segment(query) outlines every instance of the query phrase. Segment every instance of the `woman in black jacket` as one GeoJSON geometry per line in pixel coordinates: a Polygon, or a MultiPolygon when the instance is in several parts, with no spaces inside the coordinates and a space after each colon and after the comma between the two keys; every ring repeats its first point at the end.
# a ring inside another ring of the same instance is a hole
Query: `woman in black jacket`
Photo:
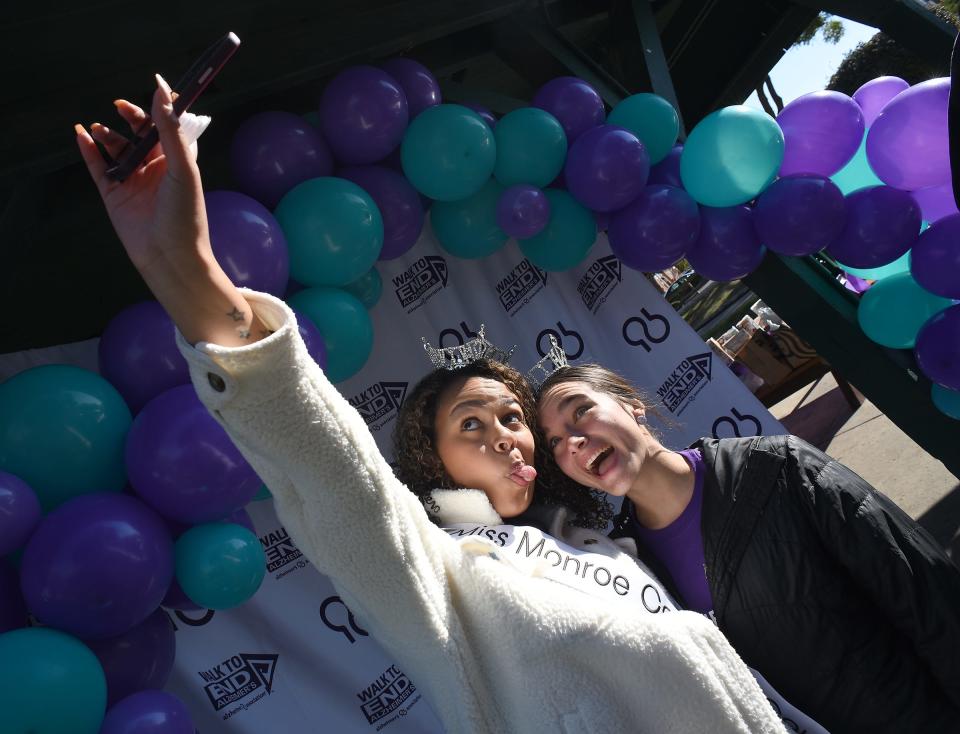
{"type": "Polygon", "coordinates": [[[642,556],[686,607],[710,614],[746,662],[768,679],[787,699],[832,732],[960,732],[960,573],[934,539],[891,501],[850,470],[795,436],[778,436],[698,441],[685,452],[666,450],[646,426],[646,408],[640,394],[622,377],[595,364],[563,367],[546,380],[540,390],[539,419],[554,460],[570,480],[625,498],[613,535],[636,539],[642,556]]]}

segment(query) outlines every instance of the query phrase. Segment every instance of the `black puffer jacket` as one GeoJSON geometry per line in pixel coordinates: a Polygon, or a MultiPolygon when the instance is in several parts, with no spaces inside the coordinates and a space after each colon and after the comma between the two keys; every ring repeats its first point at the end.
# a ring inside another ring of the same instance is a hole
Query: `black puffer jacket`
{"type": "MultiPolygon", "coordinates": [[[[747,663],[762,673],[786,699],[836,734],[849,732],[936,733],[960,732],[960,573],[933,538],[892,502],[850,470],[795,436],[697,441],[706,465],[702,523],[707,574],[717,623],[747,663]]],[[[676,594],[676,587],[661,564],[641,548],[641,556],[676,594]]],[[[626,507],[617,519],[613,536],[635,535],[626,507]]]]}

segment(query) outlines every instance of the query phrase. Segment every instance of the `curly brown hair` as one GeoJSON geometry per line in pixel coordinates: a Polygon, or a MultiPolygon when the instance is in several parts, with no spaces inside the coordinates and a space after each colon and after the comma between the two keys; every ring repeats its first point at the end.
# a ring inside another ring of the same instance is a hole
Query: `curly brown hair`
{"type": "Polygon", "coordinates": [[[483,377],[503,383],[517,397],[522,409],[524,421],[533,433],[535,444],[535,464],[538,470],[534,496],[537,504],[563,505],[571,511],[574,524],[587,528],[602,529],[613,515],[612,508],[602,493],[587,491],[569,481],[555,466],[551,467],[541,431],[535,420],[536,404],[534,393],[526,379],[519,371],[505,364],[488,360],[480,360],[457,370],[438,369],[428,374],[414,387],[401,406],[393,434],[393,442],[396,476],[420,498],[425,498],[436,488],[458,488],[444,467],[435,447],[435,421],[439,399],[445,389],[458,380],[471,377],[483,377]]]}

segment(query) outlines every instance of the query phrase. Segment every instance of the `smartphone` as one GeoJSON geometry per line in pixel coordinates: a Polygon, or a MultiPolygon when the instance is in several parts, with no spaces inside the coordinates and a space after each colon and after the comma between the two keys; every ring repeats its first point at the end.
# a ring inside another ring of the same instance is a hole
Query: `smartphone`
{"type": "MultiPolygon", "coordinates": [[[[230,32],[206,50],[188,70],[172,89],[177,95],[173,103],[174,112],[179,115],[188,110],[239,47],[241,41],[234,33],[230,32]]],[[[123,181],[137,169],[159,140],[158,131],[149,116],[136,131],[133,138],[124,146],[115,159],[107,158],[109,166],[105,173],[112,179],[123,181]]]]}

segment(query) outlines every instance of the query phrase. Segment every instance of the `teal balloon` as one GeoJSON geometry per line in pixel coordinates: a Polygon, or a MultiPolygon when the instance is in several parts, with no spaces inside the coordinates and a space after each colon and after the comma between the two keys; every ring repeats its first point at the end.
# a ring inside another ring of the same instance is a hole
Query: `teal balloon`
{"type": "Polygon", "coordinates": [[[327,352],[327,367],[325,372],[330,381],[337,382],[347,379],[360,370],[367,361],[373,346],[373,326],[365,307],[356,297],[341,289],[317,287],[300,290],[287,300],[291,306],[306,315],[318,329],[323,337],[327,352]]]}
{"type": "Polygon", "coordinates": [[[856,190],[870,186],[883,185],[882,181],[876,176],[869,164],[866,153],[866,130],[863,139],[857,151],[849,162],[839,171],[829,178],[838,186],[844,195],[856,190]]]}
{"type": "Polygon", "coordinates": [[[498,250],[506,243],[508,236],[496,222],[497,201],[504,188],[496,179],[490,178],[479,191],[466,199],[450,202],[435,202],[431,208],[430,217],[433,231],[444,250],[457,257],[467,259],[482,258],[498,250]]]}
{"type": "Polygon", "coordinates": [[[931,390],[931,397],[935,407],[950,418],[960,420],[960,391],[955,391],[934,383],[931,390]]]}
{"type": "Polygon", "coordinates": [[[623,127],[636,135],[645,146],[650,157],[650,164],[654,165],[665,158],[677,141],[679,130],[679,116],[674,107],[664,98],[652,93],[638,93],[625,98],[615,106],[607,118],[607,124],[623,127]]]}
{"type": "Polygon", "coordinates": [[[288,192],[279,202],[274,212],[287,240],[290,262],[290,275],[296,281],[308,286],[342,286],[360,277],[369,270],[377,259],[383,246],[384,231],[381,213],[369,194],[351,181],[333,177],[319,177],[302,182],[288,192]]]}
{"type": "Polygon", "coordinates": [[[505,187],[523,183],[543,188],[556,179],[563,168],[567,151],[567,137],[559,121],[547,111],[532,106],[511,111],[499,120],[494,132],[496,144],[496,162],[493,175],[505,187]]]}
{"type": "Polygon", "coordinates": [[[754,198],[775,180],[784,155],[784,136],[776,121],[764,112],[742,105],[723,108],[712,113],[699,122],[687,138],[681,156],[680,168],[683,186],[698,203],[714,207],[727,207],[745,203],[754,198]]]}
{"type": "Polygon", "coordinates": [[[471,196],[483,186],[493,172],[497,156],[495,139],[492,131],[477,113],[461,105],[441,104],[426,109],[410,122],[401,144],[401,162],[404,174],[414,187],[429,198],[439,201],[453,201],[471,196]]]}
{"type": "Polygon", "coordinates": [[[863,269],[850,267],[841,263],[837,263],[843,270],[851,274],[864,279],[879,281],[894,275],[910,271],[910,262],[911,252],[908,251],[898,259],[885,265],[874,268],[867,268],[863,269]]]}
{"type": "Polygon", "coordinates": [[[379,300],[382,293],[382,279],[375,266],[359,278],[343,287],[344,290],[352,295],[356,298],[368,309],[373,308],[379,300]]]}
{"type": "Polygon", "coordinates": [[[105,675],[100,663],[92,651],[77,639],[54,629],[35,627],[14,630],[0,635],[0,731],[15,734],[98,734],[106,710],[107,690],[105,675]]]}
{"type": "Polygon", "coordinates": [[[265,575],[266,558],[259,539],[248,529],[238,524],[218,522],[193,526],[177,539],[174,550],[176,580],[189,599],[201,607],[217,610],[229,609],[244,603],[258,590],[265,575]]]}
{"type": "Polygon", "coordinates": [[[876,283],[861,296],[857,314],[859,323],[864,333],[873,341],[887,347],[898,349],[912,349],[915,345],[917,334],[924,323],[937,313],[954,304],[952,300],[930,293],[917,284],[910,273],[906,272],[890,276],[876,283]]]}
{"type": "Polygon", "coordinates": [[[120,394],[103,378],[90,371],[67,365],[50,365],[30,369],[16,375],[0,385],[0,469],[20,477],[34,489],[45,512],[76,496],[92,492],[122,491],[127,481],[123,447],[131,424],[131,412],[120,394]]]}
{"type": "Polygon", "coordinates": [[[580,204],[567,191],[556,189],[546,189],[545,193],[549,201],[551,214],[549,222],[538,235],[519,241],[520,249],[530,262],[544,270],[551,272],[564,271],[576,265],[584,259],[597,237],[596,222],[591,211],[580,204]]]}

